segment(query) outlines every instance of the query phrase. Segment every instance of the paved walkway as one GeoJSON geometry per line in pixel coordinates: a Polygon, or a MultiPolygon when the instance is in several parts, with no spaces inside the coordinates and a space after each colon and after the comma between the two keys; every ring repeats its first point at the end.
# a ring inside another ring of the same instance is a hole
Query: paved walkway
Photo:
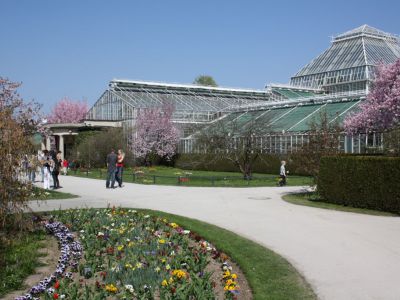
{"type": "Polygon", "coordinates": [[[126,184],[123,189],[107,190],[103,181],[83,178],[61,176],[60,181],[64,191],[80,195],[81,198],[65,200],[52,200],[39,204],[33,202],[30,206],[36,210],[83,207],[106,207],[108,204],[127,207],[156,209],[205,221],[223,227],[255,241],[275,251],[289,260],[306,278],[321,299],[341,300],[346,299],[356,300],[377,299],[400,299],[400,218],[372,216],[326,210],[289,204],[279,199],[282,193],[300,189],[295,187],[277,188],[201,188],[126,184]]]}

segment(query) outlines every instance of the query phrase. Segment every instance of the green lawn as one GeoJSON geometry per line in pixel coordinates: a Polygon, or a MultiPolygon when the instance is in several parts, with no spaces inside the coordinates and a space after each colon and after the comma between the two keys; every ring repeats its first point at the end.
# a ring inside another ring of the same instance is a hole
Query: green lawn
{"type": "Polygon", "coordinates": [[[319,200],[317,195],[314,193],[298,193],[294,194],[288,194],[281,197],[286,201],[293,204],[297,205],[301,205],[315,207],[324,209],[328,209],[341,211],[357,213],[373,215],[382,216],[399,216],[392,213],[361,208],[357,208],[324,202],[319,200]]]}
{"type": "Polygon", "coordinates": [[[38,257],[44,256],[37,251],[44,246],[43,242],[45,238],[44,232],[39,231],[37,232],[27,232],[7,237],[12,239],[0,244],[0,297],[4,296],[8,292],[22,288],[23,281],[26,277],[34,272],[35,268],[39,266],[38,257]]]}
{"type": "MultiPolygon", "coordinates": [[[[244,180],[242,173],[230,172],[198,171],[191,171],[168,167],[160,166],[148,168],[146,167],[124,169],[124,174],[123,178],[124,182],[132,182],[144,184],[173,185],[192,186],[207,187],[211,186],[222,187],[243,187],[272,186],[276,186],[279,179],[277,175],[267,174],[259,174],[255,173],[252,180],[244,180]]],[[[70,171],[70,175],[92,178],[99,179],[106,179],[106,169],[92,169],[90,170],[84,170],[70,171]]],[[[311,184],[311,178],[302,176],[289,176],[287,182],[289,186],[302,186],[311,184]]]]}
{"type": "Polygon", "coordinates": [[[166,218],[171,222],[175,222],[184,228],[195,232],[215,245],[219,250],[224,252],[230,256],[240,267],[244,273],[252,289],[255,300],[266,299],[282,300],[299,299],[316,299],[316,296],[309,285],[297,271],[293,266],[289,264],[286,260],[274,252],[254,242],[219,227],[206,223],[200,221],[158,211],[146,210],[140,210],[146,213],[166,218]]]}
{"type": "Polygon", "coordinates": [[[58,190],[59,191],[49,190],[45,190],[41,188],[37,187],[33,187],[33,192],[30,198],[30,200],[46,200],[65,199],[69,199],[78,197],[79,196],[73,194],[61,192],[58,190]]]}

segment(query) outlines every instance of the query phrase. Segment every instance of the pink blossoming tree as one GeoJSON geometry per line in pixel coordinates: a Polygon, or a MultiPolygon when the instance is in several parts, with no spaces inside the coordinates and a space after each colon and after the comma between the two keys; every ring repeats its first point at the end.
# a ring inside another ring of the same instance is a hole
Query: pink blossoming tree
{"type": "Polygon", "coordinates": [[[151,108],[140,111],[137,117],[135,132],[133,133],[132,140],[132,150],[136,157],[144,159],[146,163],[151,162],[158,157],[159,158],[170,160],[176,152],[177,144],[179,140],[179,132],[172,122],[172,117],[174,110],[173,104],[165,104],[161,107],[151,108]]]}
{"type": "Polygon", "coordinates": [[[352,134],[361,132],[363,133],[375,131],[384,131],[393,129],[400,125],[400,59],[395,62],[395,63],[387,65],[381,65],[377,67],[375,80],[374,80],[371,91],[368,96],[366,101],[360,104],[360,111],[347,117],[344,122],[344,126],[347,133],[352,134]]]}
{"type": "Polygon", "coordinates": [[[60,100],[60,101],[56,103],[51,112],[47,117],[48,123],[79,123],[83,119],[84,119],[86,114],[88,110],[88,104],[84,101],[74,101],[68,98],[64,98],[60,100]]]}

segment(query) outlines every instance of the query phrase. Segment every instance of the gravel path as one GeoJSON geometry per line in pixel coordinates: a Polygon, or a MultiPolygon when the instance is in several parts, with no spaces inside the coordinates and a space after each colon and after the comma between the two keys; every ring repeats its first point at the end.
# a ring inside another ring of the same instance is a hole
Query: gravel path
{"type": "Polygon", "coordinates": [[[294,205],[282,201],[280,197],[283,193],[301,190],[301,187],[227,188],[207,188],[143,185],[126,183],[122,189],[105,189],[105,181],[67,176],[61,176],[60,181],[63,187],[61,191],[76,194],[81,198],[62,200],[52,200],[40,203],[32,202],[31,206],[35,211],[63,208],[120,206],[138,208],[146,208],[159,210],[205,221],[230,230],[255,241],[275,251],[286,258],[302,273],[321,299],[341,300],[346,299],[356,300],[379,299],[400,299],[400,218],[365,215],[294,205]]]}

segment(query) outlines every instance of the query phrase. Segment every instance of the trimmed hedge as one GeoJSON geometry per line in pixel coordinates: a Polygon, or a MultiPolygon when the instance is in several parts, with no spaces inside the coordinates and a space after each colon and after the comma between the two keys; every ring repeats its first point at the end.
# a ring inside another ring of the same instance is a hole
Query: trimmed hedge
{"type": "MultiPolygon", "coordinates": [[[[238,168],[234,166],[232,162],[227,159],[219,160],[215,160],[212,155],[208,154],[180,154],[175,160],[175,167],[183,169],[194,170],[218,171],[221,172],[239,172],[238,168]]],[[[283,158],[278,156],[264,154],[258,158],[254,164],[253,171],[254,173],[275,174],[279,174],[280,162],[283,158]]]]}
{"type": "Polygon", "coordinates": [[[400,214],[400,158],[396,157],[353,156],[337,156],[335,157],[324,157],[321,159],[318,183],[318,190],[322,198],[322,201],[355,207],[385,211],[400,214]]]}

